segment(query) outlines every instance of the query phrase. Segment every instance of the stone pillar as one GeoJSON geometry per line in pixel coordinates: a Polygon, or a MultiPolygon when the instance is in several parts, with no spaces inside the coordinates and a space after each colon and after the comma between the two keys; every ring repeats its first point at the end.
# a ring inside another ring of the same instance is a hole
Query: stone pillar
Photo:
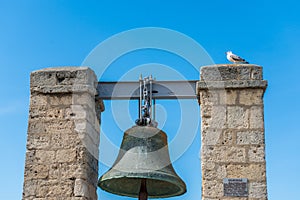
{"type": "Polygon", "coordinates": [[[201,107],[201,117],[202,121],[201,128],[202,145],[201,150],[202,174],[202,200],[208,200],[232,199],[241,200],[267,200],[266,171],[264,129],[263,95],[268,83],[262,79],[262,67],[256,65],[246,64],[222,64],[220,65],[206,66],[201,68],[201,80],[199,81],[197,90],[201,107]]]}
{"type": "Polygon", "coordinates": [[[96,200],[97,196],[96,192],[98,173],[99,129],[100,113],[103,108],[103,104],[99,104],[100,101],[95,98],[96,93],[97,79],[93,71],[86,67],[65,67],[61,68],[50,68],[36,71],[31,73],[30,86],[31,91],[27,143],[25,170],[23,192],[23,200],[37,199],[41,200],[45,199],[78,200],[96,200]]]}

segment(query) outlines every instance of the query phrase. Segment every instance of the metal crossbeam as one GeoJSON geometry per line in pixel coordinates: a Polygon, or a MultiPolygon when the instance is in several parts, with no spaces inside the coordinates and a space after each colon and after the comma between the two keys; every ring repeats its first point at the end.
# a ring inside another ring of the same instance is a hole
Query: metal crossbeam
{"type": "MultiPolygon", "coordinates": [[[[187,81],[153,81],[153,99],[196,99],[196,86],[197,80],[187,81]]],[[[133,82],[98,82],[97,90],[100,98],[104,100],[123,99],[139,99],[139,88],[140,86],[138,81],[133,82]]]]}

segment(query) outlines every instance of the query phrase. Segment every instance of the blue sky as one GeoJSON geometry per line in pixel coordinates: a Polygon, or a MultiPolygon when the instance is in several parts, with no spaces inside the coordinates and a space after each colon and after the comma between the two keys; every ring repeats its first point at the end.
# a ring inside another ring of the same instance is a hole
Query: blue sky
{"type": "MultiPolygon", "coordinates": [[[[299,78],[300,69],[297,61],[300,55],[300,2],[295,0],[278,1],[264,0],[256,0],[244,2],[235,0],[229,1],[202,1],[190,0],[182,1],[160,0],[144,1],[140,0],[122,1],[106,1],[44,0],[10,1],[0,0],[0,89],[1,93],[0,104],[0,151],[1,165],[0,199],[21,199],[22,190],[26,142],[27,121],[29,104],[29,75],[31,71],[53,66],[79,66],[94,48],[100,43],[118,33],[136,28],[151,27],[165,28],[179,32],[193,39],[205,49],[215,63],[228,63],[223,52],[230,50],[244,57],[252,63],[258,64],[264,67],[264,79],[268,80],[269,85],[264,98],[265,102],[265,112],[267,175],[269,199],[275,200],[290,199],[298,199],[300,173],[299,126],[300,122],[299,113],[300,109],[299,102],[300,93],[299,78]]],[[[124,55],[114,62],[109,69],[116,73],[119,66],[125,72],[136,66],[149,63],[160,63],[174,68],[190,80],[198,77],[194,69],[183,59],[167,52],[156,50],[143,50],[124,55]]],[[[176,170],[187,183],[189,192],[182,197],[185,199],[200,199],[200,161],[198,157],[200,146],[200,137],[199,132],[193,142],[181,157],[174,164],[176,170]]],[[[118,146],[122,132],[114,123],[110,111],[110,102],[106,102],[108,108],[103,115],[107,120],[102,126],[104,133],[108,132],[108,127],[114,127],[112,132],[105,134],[118,146]]],[[[164,130],[169,134],[169,139],[174,138],[171,125],[167,114],[164,130]]],[[[99,191],[100,199],[128,199],[122,197],[118,198],[99,191]]],[[[112,79],[108,70],[106,76],[100,77],[107,80],[112,79]]],[[[100,165],[100,175],[107,169],[104,165],[100,165]]],[[[162,112],[168,113],[170,107],[166,106],[162,112]]],[[[120,78],[121,73],[115,78],[120,78]]]]}

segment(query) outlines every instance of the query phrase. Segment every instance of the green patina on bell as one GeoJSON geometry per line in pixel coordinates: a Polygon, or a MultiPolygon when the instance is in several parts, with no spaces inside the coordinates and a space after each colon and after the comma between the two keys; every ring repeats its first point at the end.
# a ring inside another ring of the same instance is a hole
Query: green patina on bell
{"type": "Polygon", "coordinates": [[[102,189],[108,192],[119,195],[133,197],[139,197],[139,199],[156,198],[160,198],[176,196],[186,193],[186,185],[176,173],[171,163],[168,150],[167,138],[166,133],[159,129],[150,125],[145,126],[134,126],[126,131],[125,131],[118,157],[112,167],[102,176],[100,178],[97,185],[102,189]]]}

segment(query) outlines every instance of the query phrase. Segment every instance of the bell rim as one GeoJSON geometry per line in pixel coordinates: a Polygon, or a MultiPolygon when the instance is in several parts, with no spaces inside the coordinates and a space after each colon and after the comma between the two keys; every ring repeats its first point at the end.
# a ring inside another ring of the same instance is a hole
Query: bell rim
{"type": "MultiPolygon", "coordinates": [[[[187,192],[186,185],[183,180],[179,177],[173,176],[169,174],[168,173],[168,178],[169,176],[170,180],[174,180],[173,182],[162,178],[159,177],[161,176],[156,176],[149,178],[145,178],[147,179],[160,181],[167,182],[177,187],[178,189],[176,193],[161,195],[154,195],[148,194],[149,196],[147,197],[152,198],[165,198],[179,196],[184,194],[187,192]]],[[[101,189],[107,192],[118,195],[123,196],[131,197],[135,198],[138,197],[138,194],[125,193],[121,192],[115,192],[104,185],[104,184],[106,181],[110,181],[114,179],[125,179],[123,178],[130,179],[142,179],[144,178],[140,177],[140,174],[138,178],[136,175],[132,174],[133,175],[121,176],[115,176],[112,178],[103,179],[103,177],[104,175],[99,178],[98,185],[101,189]]]]}

